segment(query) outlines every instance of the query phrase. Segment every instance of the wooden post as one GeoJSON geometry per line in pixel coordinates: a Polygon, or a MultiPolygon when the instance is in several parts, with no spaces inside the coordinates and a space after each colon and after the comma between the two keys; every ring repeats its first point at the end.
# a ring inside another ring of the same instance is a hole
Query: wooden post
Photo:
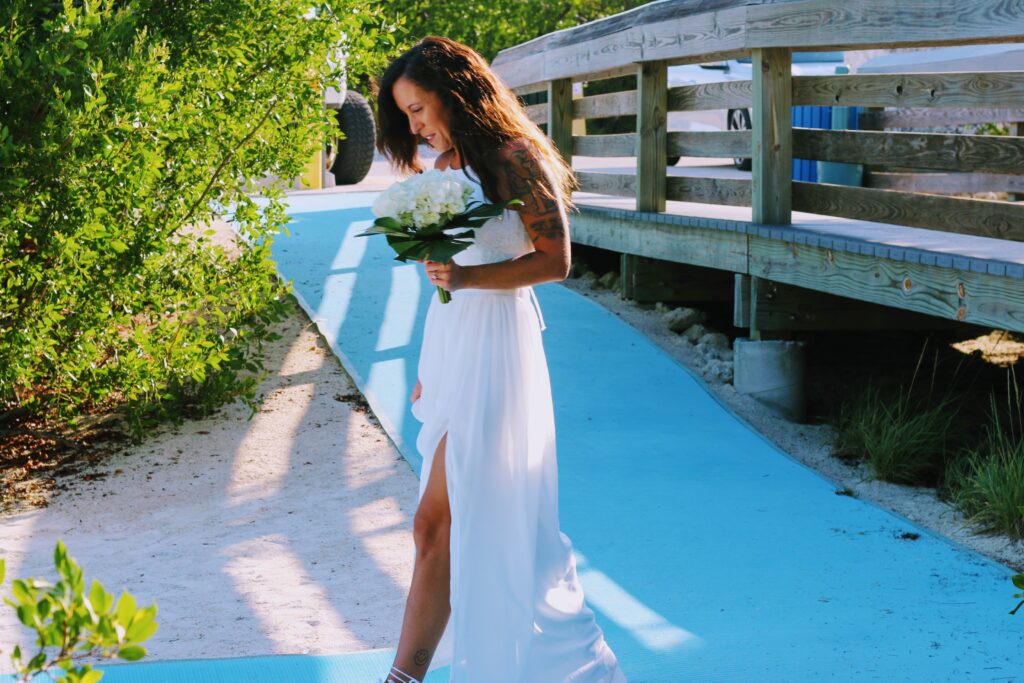
{"type": "Polygon", "coordinates": [[[664,213],[666,206],[667,138],[667,66],[665,61],[643,62],[638,68],[637,99],[638,104],[637,121],[637,176],[636,211],[664,213]]]}
{"type": "Polygon", "coordinates": [[[633,254],[623,253],[620,259],[620,289],[622,297],[627,300],[634,300],[634,281],[637,263],[639,257],[633,254]]]}
{"type": "Polygon", "coordinates": [[[747,310],[749,317],[749,331],[748,338],[754,341],[761,341],[761,330],[757,327],[757,304],[761,290],[763,286],[760,278],[753,276],[749,276],[749,298],[747,310]]]}
{"type": "Polygon", "coordinates": [[[571,167],[572,159],[573,108],[572,85],[571,77],[550,81],[548,85],[548,134],[556,147],[571,167]]]}
{"type": "Polygon", "coordinates": [[[788,48],[753,49],[753,98],[752,123],[753,129],[752,192],[753,222],[767,224],[787,224],[791,223],[792,191],[792,95],[791,54],[788,48]]]}
{"type": "MultiPolygon", "coordinates": [[[[1024,137],[1024,122],[1017,121],[1019,122],[1013,122],[1009,124],[1009,134],[1013,136],[1024,137]]],[[[1024,201],[1024,193],[1011,193],[1010,198],[1016,201],[1024,201]]]]}
{"type": "Polygon", "coordinates": [[[750,306],[750,275],[737,273],[734,277],[734,295],[733,326],[740,328],[747,328],[751,327],[750,306]]]}

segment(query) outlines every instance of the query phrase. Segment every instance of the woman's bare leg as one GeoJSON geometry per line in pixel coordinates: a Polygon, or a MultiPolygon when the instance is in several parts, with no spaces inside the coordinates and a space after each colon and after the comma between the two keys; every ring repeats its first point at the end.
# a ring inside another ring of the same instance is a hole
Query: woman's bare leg
{"type": "Polygon", "coordinates": [[[403,672],[418,679],[423,679],[450,616],[450,511],[445,470],[445,451],[447,436],[445,432],[435,452],[427,485],[414,518],[414,539],[416,547],[416,557],[410,591],[407,602],[394,666],[403,672]]]}

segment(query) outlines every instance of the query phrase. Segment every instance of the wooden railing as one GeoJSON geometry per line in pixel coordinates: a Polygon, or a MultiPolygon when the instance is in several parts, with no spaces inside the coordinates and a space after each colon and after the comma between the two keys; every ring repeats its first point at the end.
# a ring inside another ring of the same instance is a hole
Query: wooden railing
{"type": "Polygon", "coordinates": [[[1024,5],[998,0],[667,0],[585,25],[551,34],[501,52],[492,66],[519,93],[547,92],[547,103],[528,107],[532,120],[547,125],[549,135],[565,156],[636,156],[636,174],[577,173],[582,191],[636,197],[637,212],[664,212],[668,200],[752,207],[753,223],[787,225],[797,211],[1024,242],[1024,202],[1018,203],[928,194],[938,181],[881,173],[882,187],[856,187],[792,181],[791,158],[950,172],[970,191],[1012,191],[1024,189],[1024,137],[894,132],[884,129],[943,120],[943,112],[961,111],[958,121],[975,116],[1024,120],[1024,72],[791,77],[791,52],[1024,41],[1024,5]],[[752,57],[753,80],[667,88],[668,65],[714,61],[739,56],[752,57]],[[853,106],[870,108],[865,120],[873,130],[818,130],[792,127],[791,107],[795,105],[853,106]],[[713,132],[668,132],[667,112],[749,108],[753,130],[713,132]],[[752,157],[752,179],[668,176],[666,158],[671,157],[752,157]],[[572,135],[572,120],[637,115],[637,132],[617,135],[572,135]],[[571,83],[632,74],[637,78],[636,90],[573,99],[571,83]]]}

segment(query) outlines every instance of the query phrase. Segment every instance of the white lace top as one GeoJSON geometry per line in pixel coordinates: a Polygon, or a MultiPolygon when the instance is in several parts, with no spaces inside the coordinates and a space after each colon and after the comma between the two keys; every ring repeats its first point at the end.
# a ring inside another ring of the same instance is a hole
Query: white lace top
{"type": "MultiPolygon", "coordinates": [[[[507,208],[501,216],[490,220],[475,230],[474,244],[453,257],[453,261],[461,266],[479,265],[504,261],[512,259],[535,250],[534,246],[527,233],[518,212],[507,208]]],[[[479,181],[469,168],[469,173],[463,174],[474,184],[474,192],[471,202],[488,202],[479,181]]]]}

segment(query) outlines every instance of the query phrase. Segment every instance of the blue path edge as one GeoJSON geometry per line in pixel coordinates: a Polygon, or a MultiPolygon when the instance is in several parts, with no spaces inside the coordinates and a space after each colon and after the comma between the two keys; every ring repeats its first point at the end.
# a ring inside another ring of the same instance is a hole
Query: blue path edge
{"type": "MultiPolygon", "coordinates": [[[[102,683],[376,683],[390,667],[394,656],[394,649],[381,649],[341,655],[279,655],[239,658],[205,659],[119,664],[97,667],[104,672],[102,683]]],[[[432,674],[424,683],[443,683],[445,676],[432,674]]],[[[0,676],[0,683],[15,683],[13,676],[0,676]]],[[[39,683],[52,680],[38,675],[35,680],[39,683]]]]}
{"type": "MultiPolygon", "coordinates": [[[[875,505],[835,493],[839,487],[778,449],[716,398],[698,378],[640,334],[595,303],[563,287],[553,284],[536,287],[548,327],[544,334],[556,407],[562,528],[573,541],[586,595],[631,681],[726,680],[952,680],[978,677],[1007,679],[1024,672],[1024,622],[1007,614],[1014,604],[1010,569],[875,505]]],[[[297,296],[352,376],[404,456],[418,472],[421,458],[414,447],[418,425],[408,408],[426,308],[435,292],[418,265],[397,263],[383,239],[355,237],[373,222],[368,208],[375,194],[290,197],[291,235],[276,240],[273,254],[283,277],[292,279],[297,296]]]]}

